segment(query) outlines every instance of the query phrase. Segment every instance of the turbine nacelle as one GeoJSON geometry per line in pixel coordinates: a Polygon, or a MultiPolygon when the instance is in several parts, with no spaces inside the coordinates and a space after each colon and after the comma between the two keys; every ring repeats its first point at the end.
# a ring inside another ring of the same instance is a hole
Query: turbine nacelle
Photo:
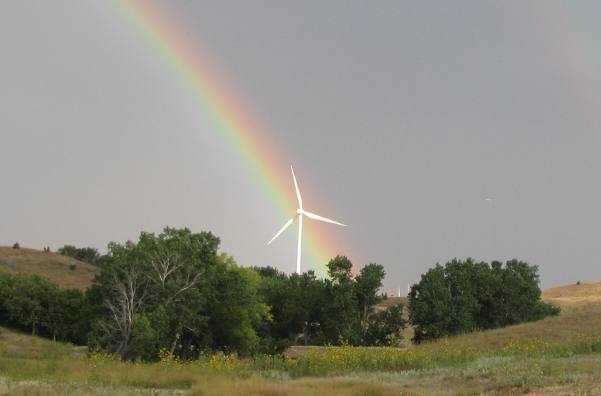
{"type": "Polygon", "coordinates": [[[298,236],[297,259],[297,273],[300,274],[302,230],[303,215],[311,219],[330,223],[341,226],[346,226],[345,224],[335,221],[307,211],[303,210],[303,204],[302,199],[296,178],[292,166],[291,167],[291,171],[298,203],[299,206],[296,211],[296,216],[288,220],[284,225],[266,245],[270,244],[281,234],[297,219],[299,224],[298,236]]]}

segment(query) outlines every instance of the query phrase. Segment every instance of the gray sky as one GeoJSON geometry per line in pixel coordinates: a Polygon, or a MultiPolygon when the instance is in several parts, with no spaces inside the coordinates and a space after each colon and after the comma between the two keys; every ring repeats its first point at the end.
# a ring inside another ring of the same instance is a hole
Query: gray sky
{"type": "MultiPolygon", "coordinates": [[[[549,1],[458,2],[350,1],[197,1],[161,2],[161,6],[194,47],[210,56],[211,62],[245,104],[245,110],[268,127],[264,132],[282,157],[295,165],[307,207],[351,225],[345,229],[316,224],[338,241],[356,265],[379,262],[388,272],[385,290],[403,289],[434,263],[469,256],[483,260],[519,258],[540,266],[543,287],[599,278],[601,222],[600,35],[601,2],[571,4],[549,1]]],[[[222,247],[243,265],[274,265],[290,273],[295,267],[295,231],[289,231],[268,249],[264,245],[287,219],[273,205],[239,156],[137,28],[120,14],[112,2],[82,1],[5,1],[0,4],[0,245],[18,242],[26,246],[92,245],[103,250],[108,242],[136,238],[140,230],[159,231],[165,225],[212,231],[222,238],[222,247]]]]}

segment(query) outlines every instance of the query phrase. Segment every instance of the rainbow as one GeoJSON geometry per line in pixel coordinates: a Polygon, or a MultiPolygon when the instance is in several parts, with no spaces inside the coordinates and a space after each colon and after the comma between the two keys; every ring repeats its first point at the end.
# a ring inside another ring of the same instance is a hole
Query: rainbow
{"type": "MultiPolygon", "coordinates": [[[[294,212],[296,199],[294,195],[289,173],[289,165],[279,157],[277,148],[271,146],[263,127],[246,113],[242,109],[237,98],[211,67],[207,56],[191,46],[184,38],[163,10],[146,1],[136,0],[116,0],[117,7],[144,35],[150,45],[157,53],[198,105],[199,109],[210,117],[215,129],[239,156],[245,166],[262,187],[267,196],[282,213],[282,223],[294,212]]],[[[325,263],[338,252],[335,245],[323,235],[312,230],[304,235],[304,244],[306,248],[303,254],[304,269],[313,269],[319,277],[323,277],[327,275],[325,263]]]]}
{"type": "Polygon", "coordinates": [[[578,100],[585,110],[585,114],[591,115],[594,122],[598,123],[599,95],[598,88],[600,80],[598,76],[597,68],[601,60],[597,35],[590,27],[596,25],[595,15],[577,2],[566,2],[554,1],[548,3],[548,7],[537,7],[531,11],[531,17],[535,28],[546,35],[548,48],[555,57],[553,61],[561,64],[564,72],[563,78],[566,90],[578,100]],[[583,74],[582,70],[590,67],[590,66],[594,67],[583,74]]]}

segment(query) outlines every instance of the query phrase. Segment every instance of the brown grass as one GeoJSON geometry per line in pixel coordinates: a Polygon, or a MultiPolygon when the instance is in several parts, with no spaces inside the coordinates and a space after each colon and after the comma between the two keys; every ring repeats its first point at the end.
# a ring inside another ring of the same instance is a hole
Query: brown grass
{"type": "Polygon", "coordinates": [[[90,286],[95,275],[97,268],[89,264],[56,253],[39,251],[39,250],[25,248],[17,249],[10,247],[0,247],[0,270],[10,273],[25,273],[34,274],[47,279],[52,282],[62,287],[69,288],[75,288],[83,290],[90,286]]]}
{"type": "Polygon", "coordinates": [[[543,299],[552,302],[561,306],[570,307],[582,305],[597,304],[601,304],[601,282],[593,282],[591,283],[583,283],[551,288],[544,290],[542,294],[543,299]]]}
{"type": "Polygon", "coordinates": [[[403,387],[396,384],[365,383],[358,379],[340,378],[306,378],[295,380],[276,381],[254,376],[249,378],[232,381],[222,377],[205,376],[201,378],[193,388],[191,394],[199,396],[218,396],[222,395],[241,396],[259,395],[264,396],[316,396],[320,395],[337,396],[347,395],[352,396],[401,396],[403,387]]]}

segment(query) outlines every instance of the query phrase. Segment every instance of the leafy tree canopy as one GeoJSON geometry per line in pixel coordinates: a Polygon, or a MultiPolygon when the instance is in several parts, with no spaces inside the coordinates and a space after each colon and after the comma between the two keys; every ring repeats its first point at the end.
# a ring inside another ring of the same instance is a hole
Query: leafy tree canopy
{"type": "Polygon", "coordinates": [[[510,260],[503,265],[499,262],[494,262],[490,265],[484,262],[476,262],[469,258],[463,261],[455,259],[442,266],[438,264],[423,275],[419,283],[411,288],[409,303],[409,319],[415,327],[414,341],[418,342],[481,329],[488,329],[540,319],[546,316],[558,314],[560,309],[540,300],[538,268],[518,260],[510,260]]]}

